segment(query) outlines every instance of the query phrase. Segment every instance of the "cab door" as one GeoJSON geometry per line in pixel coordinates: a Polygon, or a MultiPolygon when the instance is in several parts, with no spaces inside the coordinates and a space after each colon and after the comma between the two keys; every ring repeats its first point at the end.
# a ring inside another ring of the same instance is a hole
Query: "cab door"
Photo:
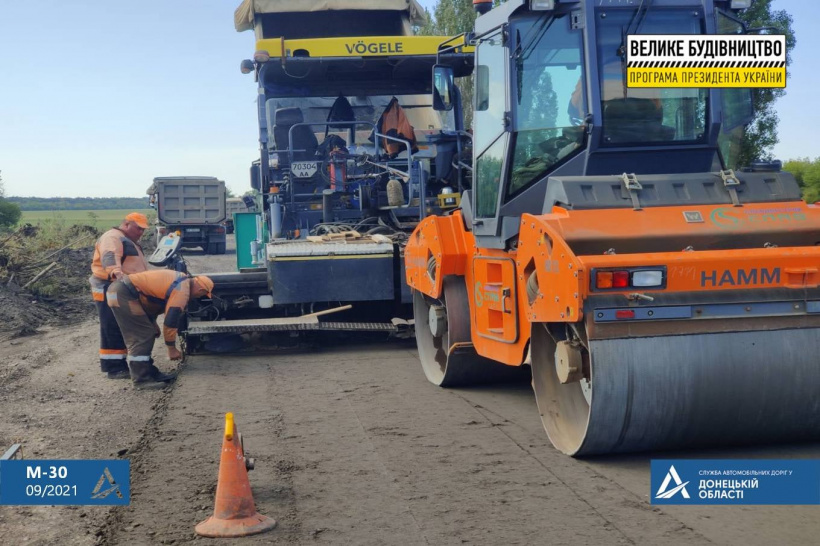
{"type": "Polygon", "coordinates": [[[509,62],[508,50],[505,39],[506,32],[503,27],[481,39],[476,52],[474,111],[474,138],[473,147],[474,183],[472,199],[472,229],[476,237],[488,236],[493,237],[498,234],[498,217],[502,186],[509,140],[508,68],[509,62]]]}
{"type": "MultiPolygon", "coordinates": [[[[477,246],[487,248],[503,248],[499,239],[499,212],[510,139],[509,98],[509,52],[505,26],[481,38],[476,55],[474,121],[474,174],[472,231],[476,237],[477,246]]],[[[519,334],[516,288],[516,270],[514,260],[499,253],[496,257],[482,253],[473,257],[472,269],[475,334],[485,339],[476,343],[488,348],[495,342],[514,344],[518,340],[519,334]]]]}

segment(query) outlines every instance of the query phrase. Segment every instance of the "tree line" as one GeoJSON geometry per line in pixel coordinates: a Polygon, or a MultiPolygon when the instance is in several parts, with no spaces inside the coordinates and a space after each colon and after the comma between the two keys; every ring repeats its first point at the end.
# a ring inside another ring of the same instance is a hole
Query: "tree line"
{"type": "Polygon", "coordinates": [[[793,159],[785,162],[782,169],[794,175],[803,192],[803,197],[806,202],[813,203],[820,201],[820,157],[814,159],[804,158],[793,159]]]}
{"type": "Polygon", "coordinates": [[[0,170],[0,230],[16,225],[21,216],[21,208],[16,204],[11,202],[5,198],[5,189],[2,177],[2,173],[0,170]]]}

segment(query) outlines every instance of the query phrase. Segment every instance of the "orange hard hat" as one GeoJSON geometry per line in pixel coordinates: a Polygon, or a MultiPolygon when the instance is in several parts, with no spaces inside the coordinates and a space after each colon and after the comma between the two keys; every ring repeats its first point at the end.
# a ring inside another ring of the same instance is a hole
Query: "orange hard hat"
{"type": "Polygon", "coordinates": [[[126,221],[130,221],[135,223],[143,229],[149,229],[149,223],[147,218],[144,214],[137,212],[133,212],[128,214],[125,218],[126,221]]]}
{"type": "Polygon", "coordinates": [[[212,293],[214,286],[214,282],[208,277],[203,275],[199,275],[192,278],[192,279],[196,287],[205,291],[208,297],[212,297],[212,293]]]}

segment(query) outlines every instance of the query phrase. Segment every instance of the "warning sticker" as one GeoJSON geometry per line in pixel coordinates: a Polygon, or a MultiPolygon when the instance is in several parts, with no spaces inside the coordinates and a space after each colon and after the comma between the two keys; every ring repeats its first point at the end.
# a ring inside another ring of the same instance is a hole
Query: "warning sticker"
{"type": "Polygon", "coordinates": [[[627,86],[634,88],[733,87],[784,88],[786,84],[786,44],[784,35],[751,36],[747,35],[630,35],[627,44],[627,86]]]}

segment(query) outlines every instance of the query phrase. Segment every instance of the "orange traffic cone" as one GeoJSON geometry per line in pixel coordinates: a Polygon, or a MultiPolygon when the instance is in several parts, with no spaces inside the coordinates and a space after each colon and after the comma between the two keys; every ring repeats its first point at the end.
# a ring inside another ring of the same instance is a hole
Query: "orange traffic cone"
{"type": "Polygon", "coordinates": [[[225,419],[225,430],[220,463],[214,511],[214,515],[195,526],[196,534],[207,537],[238,537],[258,534],[274,528],[277,523],[273,518],[257,514],[249,482],[244,453],[233,419],[233,413],[227,413],[225,419]]]}

